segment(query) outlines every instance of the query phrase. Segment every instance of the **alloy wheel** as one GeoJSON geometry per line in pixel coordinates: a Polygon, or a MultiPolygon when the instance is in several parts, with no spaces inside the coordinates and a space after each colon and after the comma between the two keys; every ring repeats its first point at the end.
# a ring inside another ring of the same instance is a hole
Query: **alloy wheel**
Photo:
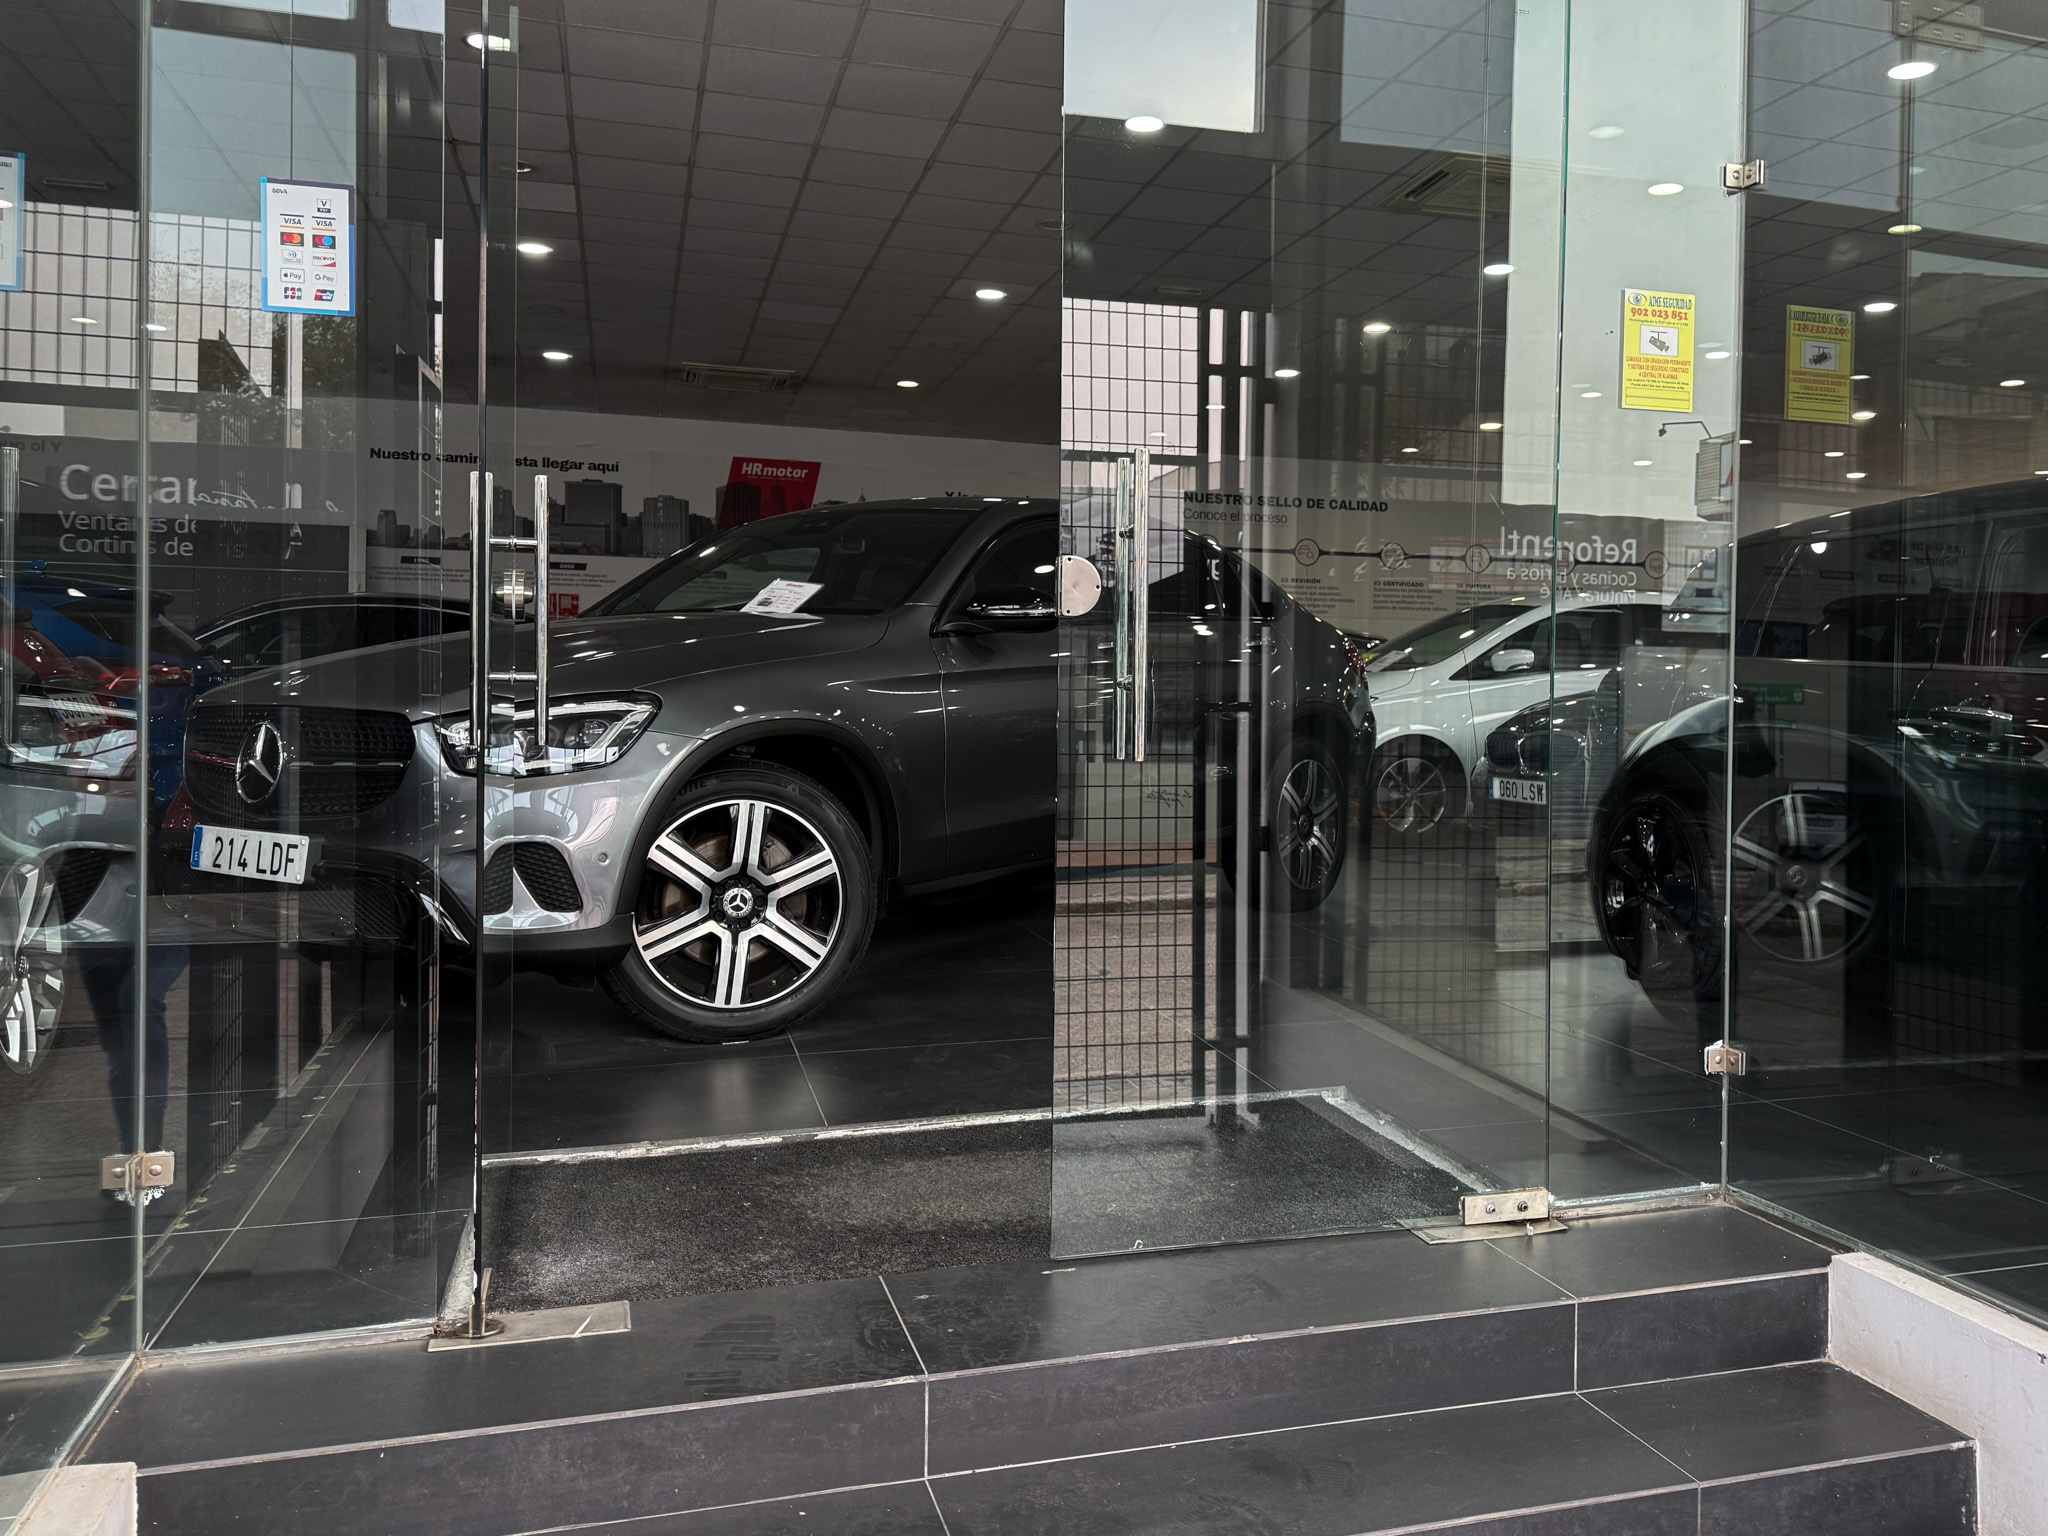
{"type": "Polygon", "coordinates": [[[732,799],[695,806],[658,834],[648,852],[634,940],[649,970],[668,988],[698,1006],[727,1010],[758,1007],[786,996],[810,978],[830,955],[844,904],[841,869],[827,841],[810,821],[781,805],[758,799],[732,799]]]}
{"type": "Polygon", "coordinates": [[[1337,783],[1320,760],[1306,756],[1291,766],[1279,789],[1275,847],[1282,866],[1292,884],[1302,891],[1321,891],[1333,875],[1342,857],[1343,804],[1337,783]]]}
{"type": "Polygon", "coordinates": [[[1411,835],[1429,832],[1445,818],[1452,798],[1449,782],[1440,764],[1432,758],[1417,754],[1405,754],[1385,760],[1375,779],[1374,808],[1395,831],[1411,835]]]}
{"type": "Polygon", "coordinates": [[[0,1060],[17,1073],[33,1073],[58,1022],[64,994],[62,945],[56,928],[50,925],[55,888],[38,865],[16,864],[0,876],[0,1060]]]}
{"type": "Polygon", "coordinates": [[[1857,947],[1873,928],[1879,908],[1871,846],[1837,796],[1798,790],[1768,799],[1745,817],[1733,839],[1733,918],[1752,942],[1777,959],[1809,965],[1831,962],[1857,947]]]}
{"type": "Polygon", "coordinates": [[[1634,951],[1634,967],[1644,979],[1658,977],[1694,947],[1708,899],[1707,880],[1671,805],[1655,798],[1637,802],[1625,812],[1607,841],[1602,899],[1609,934],[1634,951]]]}

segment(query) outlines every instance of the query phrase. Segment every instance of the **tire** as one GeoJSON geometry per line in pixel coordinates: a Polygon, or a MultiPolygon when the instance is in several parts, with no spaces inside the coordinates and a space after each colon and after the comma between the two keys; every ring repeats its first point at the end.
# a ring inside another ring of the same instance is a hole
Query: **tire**
{"type": "Polygon", "coordinates": [[[1698,1030],[1702,1044],[1718,1038],[1722,976],[1718,907],[1703,820],[1682,797],[1659,785],[1635,793],[1604,825],[1596,870],[1595,904],[1603,936],[1659,1012],[1672,1023],[1698,1030]]]}
{"type": "Polygon", "coordinates": [[[1451,752],[1433,742],[1413,737],[1395,741],[1374,755],[1371,772],[1370,795],[1371,812],[1399,837],[1422,838],[1434,833],[1457,814],[1463,800],[1464,776],[1451,752]]]}
{"type": "Polygon", "coordinates": [[[844,807],[819,784],[793,771],[765,765],[710,773],[689,783],[663,812],[646,844],[633,916],[634,942],[623,960],[601,978],[606,990],[627,1011],[661,1033],[692,1042],[726,1042],[784,1030],[827,1002],[857,966],[869,943],[877,904],[872,861],[865,840],[844,807]]]}
{"type": "MultiPolygon", "coordinates": [[[[1324,743],[1309,737],[1294,737],[1287,757],[1267,772],[1265,819],[1270,832],[1270,853],[1257,859],[1251,898],[1265,910],[1306,911],[1320,907],[1335,889],[1343,870],[1349,841],[1349,788],[1337,758],[1324,743]]],[[[1236,840],[1228,827],[1219,847],[1219,861],[1225,878],[1237,886],[1236,840]]]]}
{"type": "Polygon", "coordinates": [[[1861,826],[1844,797],[1830,792],[1784,788],[1751,806],[1736,827],[1732,843],[1730,912],[1746,966],[1810,979],[1833,974],[1868,947],[1883,927],[1891,859],[1870,830],[1861,826]]]}

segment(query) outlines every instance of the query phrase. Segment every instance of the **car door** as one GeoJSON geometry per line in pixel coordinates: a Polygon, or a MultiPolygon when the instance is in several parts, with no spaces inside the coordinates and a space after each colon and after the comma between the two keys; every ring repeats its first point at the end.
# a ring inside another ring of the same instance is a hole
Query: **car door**
{"type": "Polygon", "coordinates": [[[1550,697],[1566,698],[1590,691],[1619,663],[1626,623],[1619,606],[1570,608],[1519,627],[1488,647],[1459,674],[1469,688],[1469,741],[1458,743],[1469,761],[1475,761],[1489,732],[1507,718],[1550,697]]]}
{"type": "MultiPolygon", "coordinates": [[[[1048,861],[1052,858],[1056,712],[1054,670],[1057,629],[1051,624],[1038,630],[934,634],[941,669],[945,727],[948,867],[962,873],[1048,861]]],[[[1005,589],[1026,589],[1056,605],[1057,523],[1040,516],[1014,525],[995,535],[977,556],[940,611],[934,630],[947,628],[976,597],[1005,589]]]]}

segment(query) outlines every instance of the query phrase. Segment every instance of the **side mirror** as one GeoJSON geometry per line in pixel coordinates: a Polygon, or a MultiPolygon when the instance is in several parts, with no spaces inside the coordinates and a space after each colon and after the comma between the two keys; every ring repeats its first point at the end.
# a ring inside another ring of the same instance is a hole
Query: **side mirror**
{"type": "Polygon", "coordinates": [[[1536,657],[1534,650],[1523,648],[1498,649],[1490,655],[1489,662],[1492,671],[1497,674],[1517,672],[1534,668],[1536,657]]]}
{"type": "Polygon", "coordinates": [[[988,588],[957,611],[954,617],[938,626],[934,633],[959,635],[999,632],[1027,632],[1051,629],[1058,622],[1058,605],[1050,594],[1019,586],[988,588]]]}

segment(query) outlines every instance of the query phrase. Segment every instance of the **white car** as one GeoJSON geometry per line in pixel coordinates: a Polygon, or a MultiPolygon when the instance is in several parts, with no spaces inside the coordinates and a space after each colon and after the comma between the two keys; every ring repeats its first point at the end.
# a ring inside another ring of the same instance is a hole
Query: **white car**
{"type": "Polygon", "coordinates": [[[1571,600],[1553,616],[1547,595],[1464,609],[1425,623],[1389,642],[1367,665],[1379,741],[1368,779],[1372,808],[1397,835],[1423,836],[1470,810],[1475,795],[1485,795],[1485,775],[1474,776],[1489,732],[1508,717],[1547,698],[1572,696],[1595,688],[1639,636],[1658,631],[1667,598],[1571,600]]]}

